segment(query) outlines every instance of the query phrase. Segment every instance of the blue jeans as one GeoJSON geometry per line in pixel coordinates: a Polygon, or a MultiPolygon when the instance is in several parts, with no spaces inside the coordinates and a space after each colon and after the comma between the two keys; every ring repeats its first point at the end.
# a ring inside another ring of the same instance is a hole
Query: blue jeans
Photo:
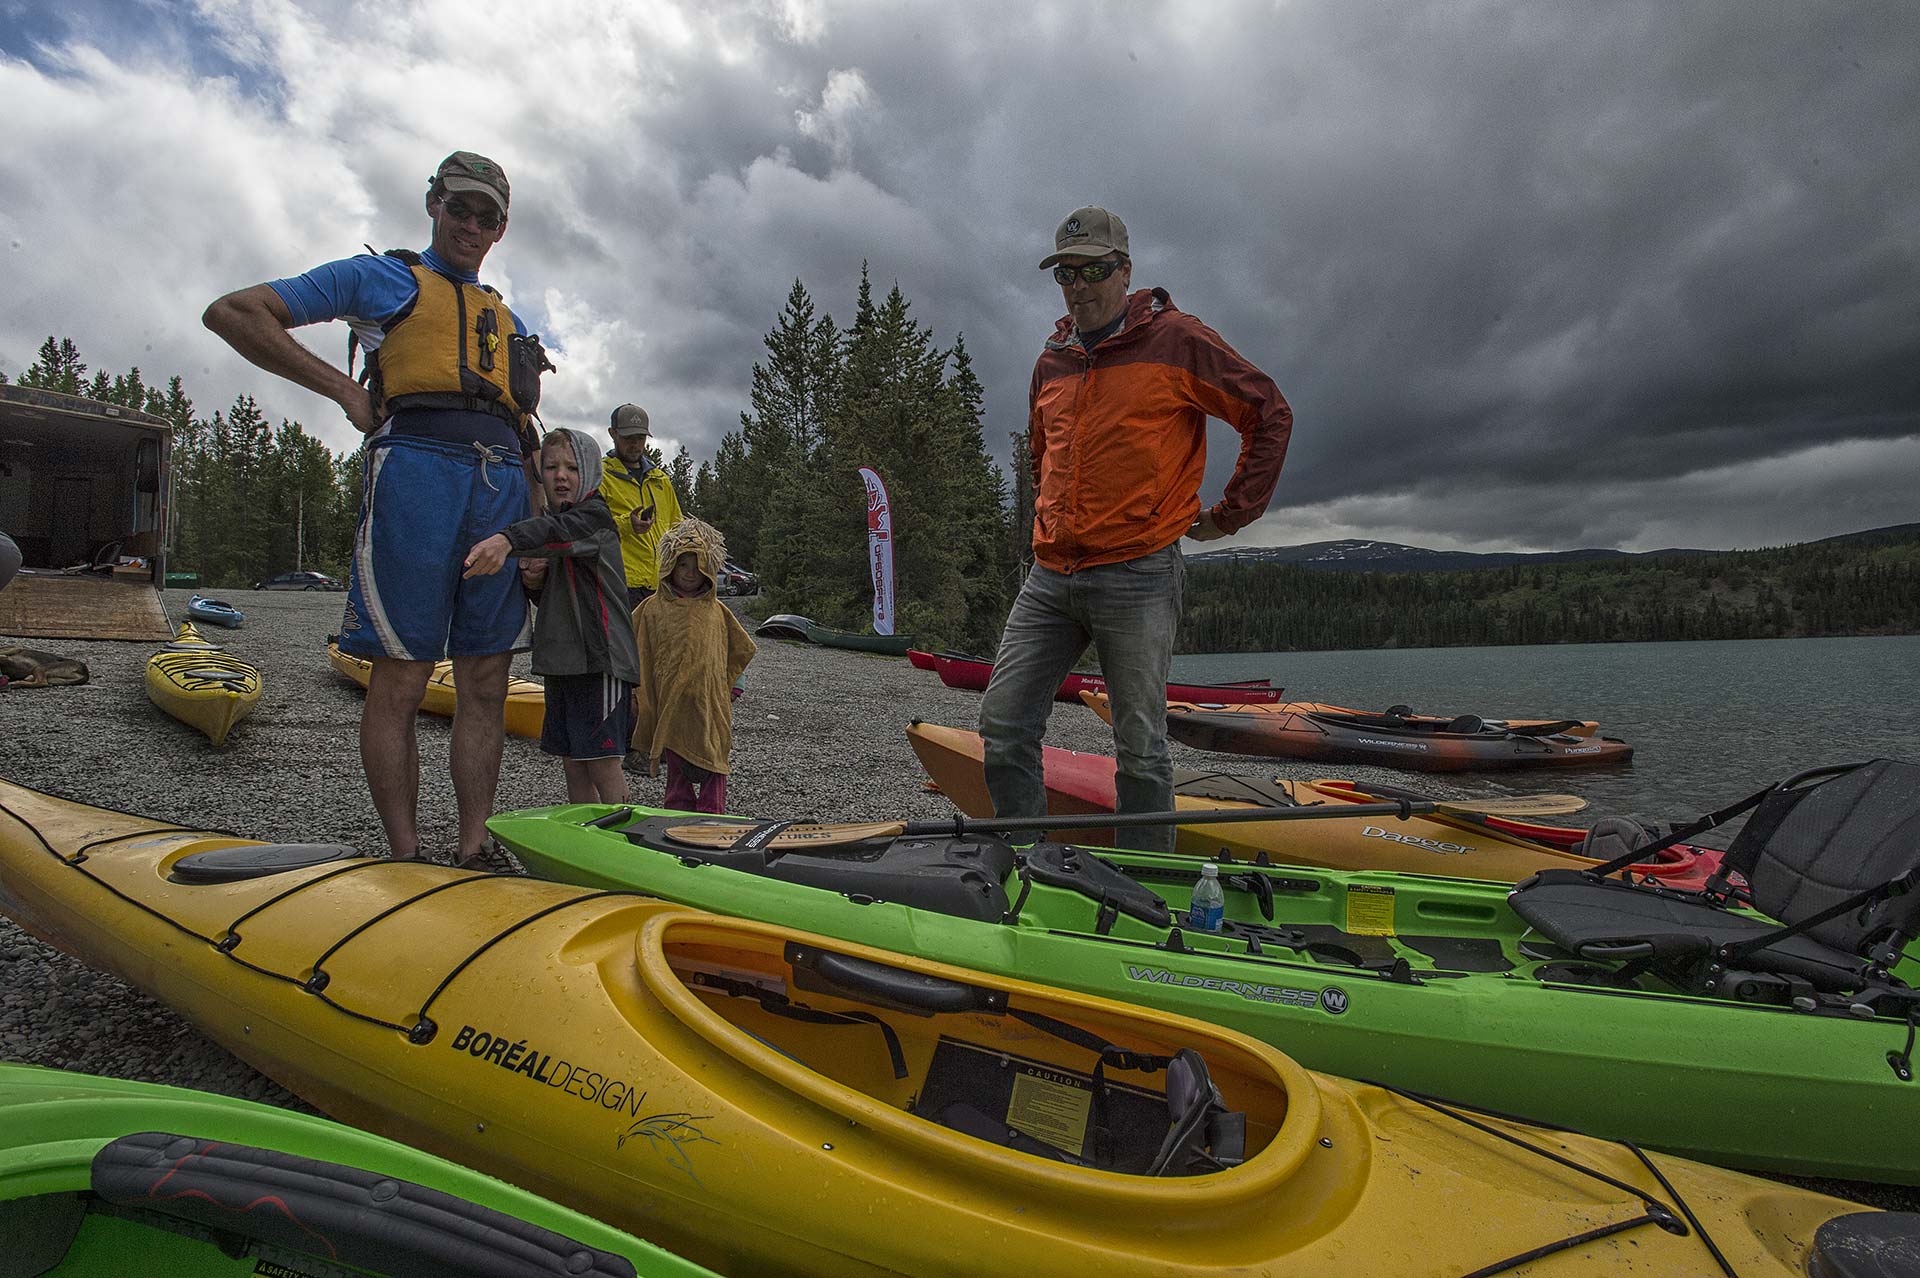
{"type": "MultiPolygon", "coordinates": [[[[1042,768],[1042,740],[1057,688],[1091,641],[1097,651],[1110,696],[1118,769],[1116,779],[1119,812],[1167,811],[1173,809],[1172,765],[1166,732],[1166,686],[1184,586],[1184,559],[1177,543],[1139,558],[1064,574],[1035,563],[1011,609],[979,717],[985,743],[985,776],[998,816],[1041,816],[1047,809],[1042,768]]],[[[1117,830],[1116,846],[1171,852],[1176,831],[1169,825],[1117,830]]]]}

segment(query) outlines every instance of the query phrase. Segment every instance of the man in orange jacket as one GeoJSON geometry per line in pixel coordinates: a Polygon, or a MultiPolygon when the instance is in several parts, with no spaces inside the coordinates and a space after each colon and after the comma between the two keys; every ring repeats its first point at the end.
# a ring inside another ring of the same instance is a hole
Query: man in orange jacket
{"type": "MultiPolygon", "coordinates": [[[[1032,567],[1010,613],[981,711],[987,781],[998,815],[1044,815],[1041,745],[1053,693],[1090,642],[1096,647],[1111,699],[1120,812],[1171,810],[1172,768],[1166,733],[1165,692],[1186,573],[1178,539],[1212,540],[1237,532],[1264,512],[1281,469],[1292,428],[1292,411],[1274,382],[1197,319],[1178,310],[1162,288],[1129,293],[1131,266],[1128,233],[1120,218],[1099,207],[1084,207],[1070,214],[1057,229],[1055,252],[1039,265],[1052,270],[1068,308],[1037,362],[1030,389],[1030,444],[1036,496],[1032,567]],[[1206,511],[1199,504],[1208,416],[1227,421],[1243,439],[1235,469],[1221,501],[1206,511]]],[[[1174,828],[1120,830],[1119,845],[1170,851],[1174,828]]]]}

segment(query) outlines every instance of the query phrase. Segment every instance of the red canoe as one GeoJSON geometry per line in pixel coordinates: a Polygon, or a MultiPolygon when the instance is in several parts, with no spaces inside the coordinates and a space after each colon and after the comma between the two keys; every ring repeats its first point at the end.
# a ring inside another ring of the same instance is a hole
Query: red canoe
{"type": "MultiPolygon", "coordinates": [[[[1512,882],[1545,868],[1584,869],[1627,849],[1620,835],[1582,828],[1548,825],[1487,815],[1439,813],[1396,820],[1255,821],[1177,827],[1176,852],[1334,869],[1376,869],[1512,882]]],[[[1341,780],[1289,781],[1269,773],[1245,775],[1175,770],[1176,806],[1182,810],[1266,806],[1325,805],[1329,810],[1386,799],[1423,797],[1408,791],[1341,780]]],[[[964,813],[982,818],[993,814],[985,784],[982,739],[974,732],[917,722],[908,728],[909,741],[934,784],[964,813]]],[[[1109,756],[1044,747],[1043,767],[1049,814],[1111,813],[1116,805],[1115,760],[1109,756]]],[[[1634,874],[1673,888],[1700,890],[1720,864],[1723,852],[1681,844],[1664,851],[1652,864],[1634,867],[1634,874]]],[[[1056,836],[1084,844],[1111,845],[1112,830],[1055,831],[1056,836]]]]}
{"type": "MultiPolygon", "coordinates": [[[[1272,686],[1267,679],[1214,684],[1168,683],[1167,699],[1222,704],[1275,703],[1283,698],[1285,689],[1272,686]]],[[[909,658],[916,667],[934,669],[944,684],[960,690],[985,691],[994,665],[983,659],[952,653],[910,653],[909,658]]],[[[1070,672],[1054,695],[1056,701],[1077,703],[1081,692],[1103,693],[1107,690],[1104,677],[1070,672]]]]}

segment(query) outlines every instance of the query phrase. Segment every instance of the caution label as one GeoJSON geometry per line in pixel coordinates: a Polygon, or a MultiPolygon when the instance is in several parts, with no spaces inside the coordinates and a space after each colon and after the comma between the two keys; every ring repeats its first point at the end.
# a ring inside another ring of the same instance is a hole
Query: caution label
{"type": "Polygon", "coordinates": [[[1362,935],[1390,936],[1395,934],[1394,911],[1394,889],[1388,886],[1349,884],[1347,894],[1347,907],[1346,932],[1362,935]]]}
{"type": "Polygon", "coordinates": [[[1077,1155],[1084,1149],[1092,1099],[1090,1090],[1078,1080],[1060,1075],[1023,1070],[1014,1078],[1007,1118],[1008,1126],[1054,1147],[1077,1155]]]}

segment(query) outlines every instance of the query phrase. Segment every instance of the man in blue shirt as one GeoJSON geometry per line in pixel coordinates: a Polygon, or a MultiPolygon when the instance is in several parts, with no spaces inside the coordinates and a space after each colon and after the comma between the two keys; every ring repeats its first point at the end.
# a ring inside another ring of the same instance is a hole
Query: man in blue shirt
{"type": "Polygon", "coordinates": [[[505,174],[488,158],[463,151],[447,156],[430,180],[424,204],[433,229],[428,250],[357,256],[227,294],[208,306],[202,322],[252,363],[335,401],[366,440],[365,489],[339,648],[370,660],[372,672],[361,724],[361,761],[394,858],[420,858],[416,713],[436,660],[450,656],[458,695],[451,759],[463,864],[484,853],[503,745],[503,708],[511,653],[528,647],[527,606],[515,573],[462,579],[467,548],[531,513],[521,442],[538,392],[514,371],[523,327],[495,292],[478,284],[478,268],[506,230],[510,190],[505,174]],[[295,341],[292,327],[345,319],[368,354],[369,379],[364,385],[295,341]]]}

